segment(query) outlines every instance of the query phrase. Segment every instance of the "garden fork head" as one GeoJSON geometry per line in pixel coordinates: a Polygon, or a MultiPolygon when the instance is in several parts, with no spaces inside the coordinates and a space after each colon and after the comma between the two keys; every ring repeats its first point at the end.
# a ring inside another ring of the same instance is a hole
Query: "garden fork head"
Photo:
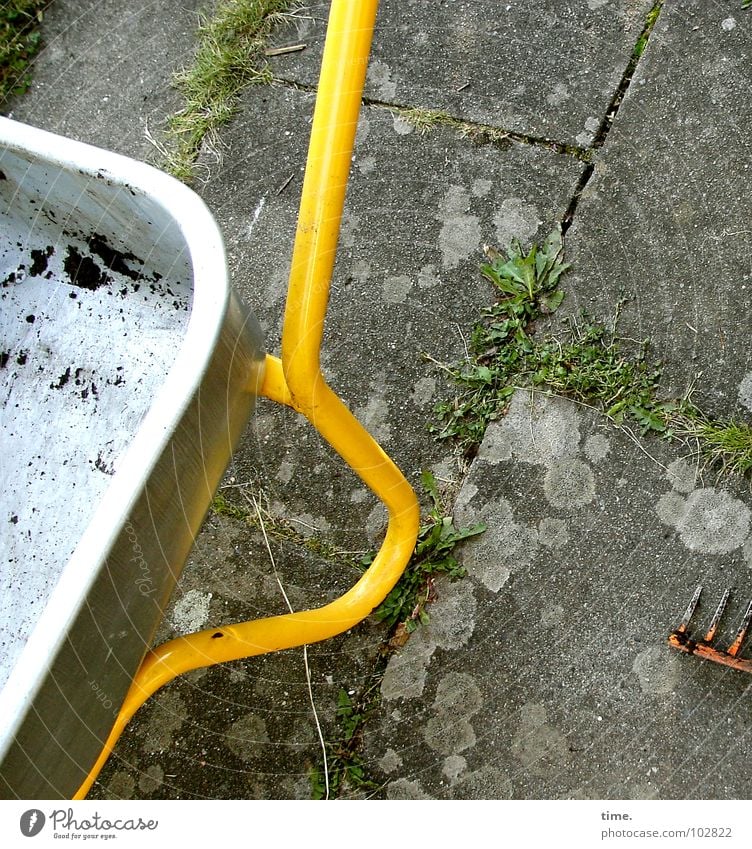
{"type": "Polygon", "coordinates": [[[696,641],[689,637],[687,629],[702,592],[702,587],[698,586],[685,612],[680,625],[668,636],[668,645],[683,652],[696,655],[741,671],[752,673],[752,659],[740,658],[738,655],[752,620],[752,600],[748,605],[739,630],[732,644],[725,650],[715,648],[711,645],[731,592],[726,589],[714,614],[709,627],[703,638],[696,641]]]}

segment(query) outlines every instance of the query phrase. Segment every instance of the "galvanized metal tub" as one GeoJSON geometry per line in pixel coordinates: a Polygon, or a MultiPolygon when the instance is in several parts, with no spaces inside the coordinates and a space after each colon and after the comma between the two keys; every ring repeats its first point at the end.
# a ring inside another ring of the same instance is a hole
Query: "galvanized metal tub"
{"type": "Polygon", "coordinates": [[[166,175],[142,163],[0,118],[0,499],[0,795],[33,798],[70,797],[85,778],[107,736],[132,677],[151,642],[171,592],[229,458],[252,411],[264,364],[259,324],[230,289],[221,235],[209,211],[192,191],[166,175]]]}

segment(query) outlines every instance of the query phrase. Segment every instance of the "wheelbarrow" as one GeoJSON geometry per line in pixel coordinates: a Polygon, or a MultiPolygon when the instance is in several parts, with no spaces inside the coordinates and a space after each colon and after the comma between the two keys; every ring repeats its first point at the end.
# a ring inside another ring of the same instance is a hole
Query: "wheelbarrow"
{"type": "Polygon", "coordinates": [[[209,211],[190,189],[148,165],[0,118],[0,168],[2,343],[2,561],[0,603],[0,787],[7,798],[84,798],[130,718],[158,688],[188,670],[321,641],[349,629],[369,615],[397,582],[415,546],[419,517],[416,496],[402,474],[322,378],[319,357],[327,300],[378,0],[332,0],[291,268],[280,358],[263,353],[259,324],[230,287],[221,235],[209,211]],[[200,631],[149,649],[179,574],[259,394],[302,413],[388,508],[389,522],[384,542],[372,565],[349,591],[325,607],[200,631]]]}

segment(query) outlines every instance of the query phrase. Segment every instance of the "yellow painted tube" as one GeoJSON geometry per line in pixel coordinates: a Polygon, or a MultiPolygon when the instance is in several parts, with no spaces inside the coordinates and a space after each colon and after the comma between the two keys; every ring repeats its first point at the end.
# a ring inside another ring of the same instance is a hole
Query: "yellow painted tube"
{"type": "Polygon", "coordinates": [[[348,630],[369,615],[397,583],[414,549],[419,526],[419,509],[414,492],[397,467],[330,388],[321,374],[319,354],[349,170],[378,0],[332,0],[293,255],[282,340],[282,359],[267,355],[261,394],[302,413],[388,508],[389,522],[384,542],[371,566],[351,589],[335,601],[320,608],[206,630],[174,639],[148,653],[136,676],[97,763],[74,798],[84,798],[131,717],[154,692],[181,673],[197,668],[317,642],[348,630]]]}

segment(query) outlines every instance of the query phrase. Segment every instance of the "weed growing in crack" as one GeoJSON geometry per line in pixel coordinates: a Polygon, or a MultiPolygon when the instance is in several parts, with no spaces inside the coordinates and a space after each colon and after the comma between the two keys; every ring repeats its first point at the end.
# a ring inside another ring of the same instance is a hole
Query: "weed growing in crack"
{"type": "Polygon", "coordinates": [[[643,431],[693,444],[708,465],[717,465],[724,471],[744,474],[752,468],[752,429],[748,424],[730,419],[715,420],[693,404],[691,393],[678,400],[663,400],[658,397],[661,365],[648,359],[646,342],[634,353],[625,352],[616,333],[619,305],[610,329],[584,314],[578,320],[570,319],[563,338],[536,338],[535,325],[540,319],[556,310],[565,296],[558,282],[569,266],[562,261],[563,249],[560,230],[555,230],[542,247],[533,246],[526,254],[515,242],[505,254],[487,248],[490,262],[481,267],[482,274],[493,284],[499,300],[485,311],[472,333],[469,359],[453,366],[437,364],[447,372],[459,391],[454,399],[434,408],[440,422],[427,427],[439,439],[453,439],[468,456],[476,450],[490,422],[502,417],[516,388],[534,387],[593,406],[618,425],[631,421],[643,431]]]}
{"type": "MultiPolygon", "coordinates": [[[[434,595],[434,579],[443,574],[452,580],[465,576],[466,572],[454,555],[455,546],[463,540],[481,533],[487,528],[481,523],[466,528],[456,529],[452,519],[443,506],[434,475],[425,469],[422,474],[422,484],[432,504],[426,523],[420,527],[414,552],[400,580],[373,614],[376,620],[385,623],[396,630],[392,640],[409,635],[418,625],[426,623],[429,618],[426,607],[434,595]]],[[[363,566],[369,566],[375,554],[371,553],[361,560],[363,566]]]]}
{"type": "Polygon", "coordinates": [[[544,314],[556,311],[564,296],[558,285],[559,279],[568,267],[562,260],[563,249],[561,231],[557,228],[540,248],[535,246],[525,254],[518,242],[513,242],[506,255],[492,248],[486,249],[490,262],[481,266],[481,273],[494,287],[498,296],[496,303],[484,310],[481,322],[474,329],[470,342],[471,359],[456,366],[443,367],[460,390],[456,398],[440,405],[435,410],[441,422],[439,426],[429,425],[429,430],[440,439],[455,439],[463,450],[469,451],[481,441],[488,424],[502,415],[515,388],[523,382],[525,373],[530,370],[530,357],[536,347],[532,337],[534,322],[544,314]]]}
{"type": "MultiPolygon", "coordinates": [[[[360,552],[346,552],[336,547],[317,534],[306,535],[297,530],[292,522],[274,515],[266,508],[260,507],[265,529],[270,537],[299,546],[314,555],[325,559],[334,560],[351,565],[356,570],[359,566],[360,552]]],[[[210,514],[220,517],[229,517],[243,522],[255,528],[260,528],[260,522],[256,510],[231,500],[220,492],[216,494],[210,505],[210,514]]],[[[246,499],[252,503],[246,494],[246,499]]]]}
{"type": "MultiPolygon", "coordinates": [[[[379,789],[370,779],[360,752],[363,726],[369,714],[378,704],[380,683],[390,655],[405,643],[411,633],[420,625],[429,621],[426,605],[435,597],[434,580],[439,574],[455,580],[466,575],[453,553],[458,542],[485,531],[486,525],[480,524],[457,530],[443,505],[434,474],[426,470],[422,474],[422,482],[431,503],[427,521],[421,526],[414,552],[400,580],[384,601],[373,613],[376,620],[390,626],[389,634],[382,644],[373,682],[358,697],[339,690],[336,715],[339,730],[337,740],[327,744],[329,796],[335,799],[347,790],[358,792],[379,789]]],[[[326,781],[322,766],[318,766],[310,773],[312,796],[316,799],[326,798],[326,781]]],[[[376,556],[373,552],[362,558],[361,566],[366,569],[376,556]]]]}
{"type": "Polygon", "coordinates": [[[319,800],[327,797],[327,777],[329,798],[337,798],[347,788],[356,792],[362,792],[376,789],[377,785],[367,777],[364,761],[359,752],[364,722],[374,704],[368,700],[368,694],[355,701],[345,689],[339,689],[337,697],[336,717],[339,737],[334,741],[326,743],[328,772],[326,778],[321,767],[314,768],[310,774],[312,799],[319,800]]]}

